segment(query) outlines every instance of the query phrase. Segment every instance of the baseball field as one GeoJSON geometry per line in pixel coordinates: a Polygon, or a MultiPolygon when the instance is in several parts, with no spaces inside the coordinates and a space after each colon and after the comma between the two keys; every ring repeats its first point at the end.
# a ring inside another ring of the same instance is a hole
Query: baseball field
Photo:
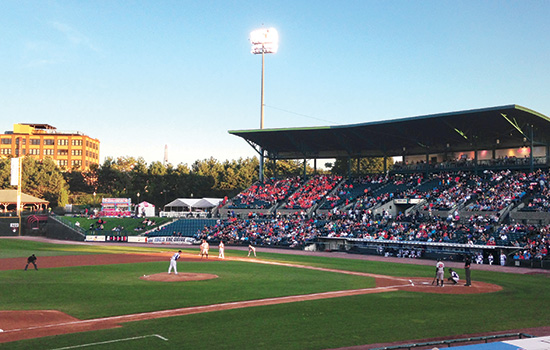
{"type": "Polygon", "coordinates": [[[208,260],[199,258],[197,248],[184,249],[178,264],[179,276],[167,275],[169,257],[179,248],[166,246],[151,248],[147,247],[74,244],[56,244],[17,239],[1,238],[0,246],[0,349],[231,349],[326,349],[359,346],[366,349],[377,344],[441,338],[457,338],[468,335],[542,328],[550,326],[550,280],[547,274],[521,274],[473,270],[473,287],[447,285],[443,288],[433,286],[434,268],[429,266],[306,255],[275,254],[259,248],[257,258],[248,258],[245,251],[226,250],[226,260],[217,259],[217,250],[213,249],[208,260]],[[31,266],[25,272],[26,257],[36,253],[38,270],[31,266]]]}

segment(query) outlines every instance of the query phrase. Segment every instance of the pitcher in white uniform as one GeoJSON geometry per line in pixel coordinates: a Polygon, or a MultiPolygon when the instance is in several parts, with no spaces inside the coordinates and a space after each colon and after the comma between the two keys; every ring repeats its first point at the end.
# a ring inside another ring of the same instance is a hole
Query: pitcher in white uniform
{"type": "Polygon", "coordinates": [[[170,264],[168,272],[168,274],[170,274],[172,269],[173,269],[175,274],[177,275],[178,274],[177,269],[177,260],[180,258],[181,250],[180,250],[172,256],[170,260],[170,264]]]}

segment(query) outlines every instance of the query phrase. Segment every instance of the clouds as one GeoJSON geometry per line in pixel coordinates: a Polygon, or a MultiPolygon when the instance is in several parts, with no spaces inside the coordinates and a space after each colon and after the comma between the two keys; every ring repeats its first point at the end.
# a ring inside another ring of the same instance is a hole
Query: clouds
{"type": "Polygon", "coordinates": [[[28,32],[27,35],[31,34],[33,37],[23,41],[23,51],[22,58],[23,66],[27,68],[34,68],[47,66],[60,65],[71,63],[76,63],[80,60],[89,58],[90,54],[96,56],[103,53],[96,44],[85,35],[71,25],[57,21],[48,21],[45,26],[38,26],[33,30],[28,32]]]}
{"type": "Polygon", "coordinates": [[[101,52],[91,41],[88,37],[84,35],[74,28],[69,25],[68,24],[54,21],[49,24],[60,33],[64,35],[68,42],[69,42],[76,46],[83,48],[88,49],[95,52],[101,52]]]}

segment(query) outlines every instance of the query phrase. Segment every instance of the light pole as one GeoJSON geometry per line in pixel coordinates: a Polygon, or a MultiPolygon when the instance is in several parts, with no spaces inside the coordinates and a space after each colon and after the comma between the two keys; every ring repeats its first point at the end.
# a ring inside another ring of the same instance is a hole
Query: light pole
{"type": "MultiPolygon", "coordinates": [[[[261,108],[260,129],[263,129],[264,125],[264,92],[265,60],[264,56],[268,53],[276,53],[278,49],[278,31],[274,28],[261,28],[251,32],[250,37],[250,41],[252,45],[251,52],[253,54],[262,54],[261,90],[261,108]]],[[[264,179],[264,152],[263,148],[260,148],[260,160],[259,179],[262,183],[264,179]]]]}

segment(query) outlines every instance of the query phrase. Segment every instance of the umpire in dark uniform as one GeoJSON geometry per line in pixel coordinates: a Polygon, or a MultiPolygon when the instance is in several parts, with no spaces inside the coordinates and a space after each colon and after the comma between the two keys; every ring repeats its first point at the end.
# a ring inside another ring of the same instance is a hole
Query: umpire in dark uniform
{"type": "Polygon", "coordinates": [[[28,270],[27,269],[29,265],[29,264],[33,264],[36,271],[37,269],[36,260],[37,260],[36,256],[33,254],[27,258],[27,263],[24,270],[28,270]]]}
{"type": "Polygon", "coordinates": [[[466,280],[465,286],[471,286],[471,273],[470,269],[471,261],[470,257],[466,255],[464,259],[465,278],[466,280]]]}

